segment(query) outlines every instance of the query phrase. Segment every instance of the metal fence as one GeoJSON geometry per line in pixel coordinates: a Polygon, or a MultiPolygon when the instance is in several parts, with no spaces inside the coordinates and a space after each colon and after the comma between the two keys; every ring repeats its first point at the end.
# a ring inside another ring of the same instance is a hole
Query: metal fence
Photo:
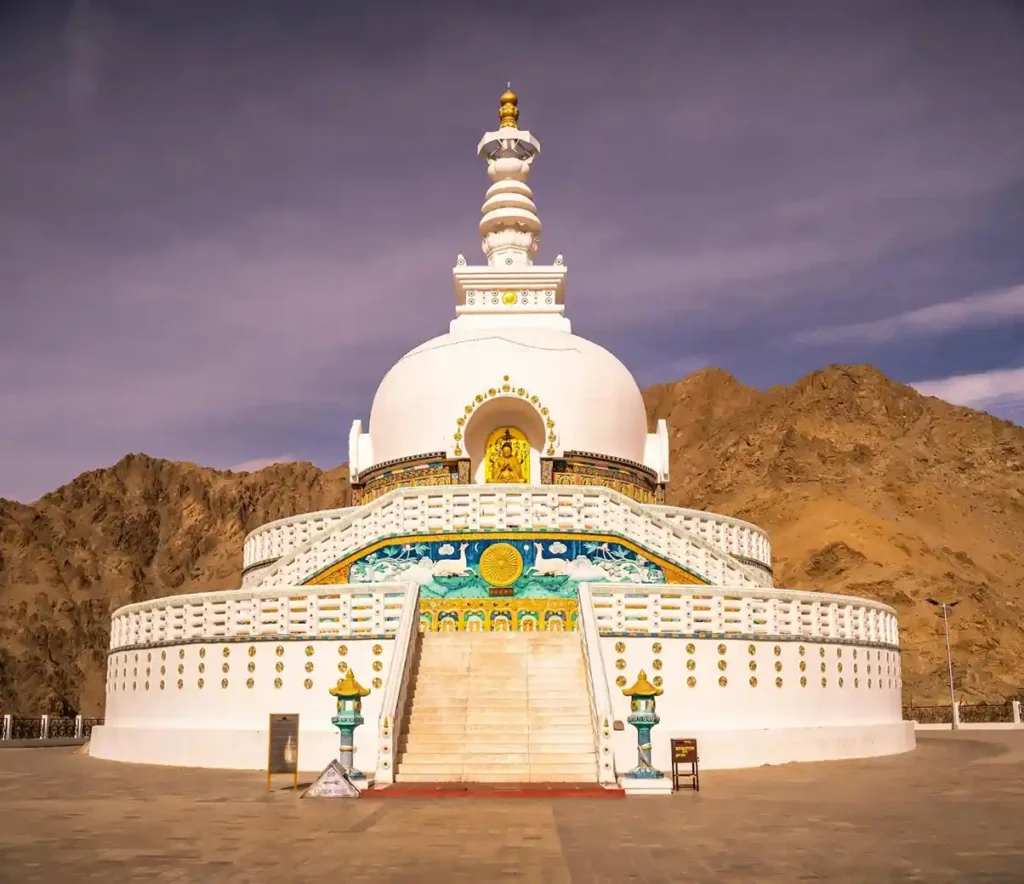
{"type": "Polygon", "coordinates": [[[55,717],[48,719],[46,737],[48,739],[73,739],[78,737],[78,721],[74,718],[67,718],[55,717]]]}
{"type": "Polygon", "coordinates": [[[44,719],[40,717],[11,717],[9,728],[10,733],[7,739],[14,740],[21,740],[42,739],[43,735],[43,725],[44,719]]]}
{"type": "Polygon", "coordinates": [[[1020,702],[1015,700],[969,703],[957,702],[954,707],[948,704],[942,705],[907,705],[903,707],[903,720],[915,721],[920,725],[978,726],[991,725],[1002,725],[1021,726],[1020,702]]]}
{"type": "Polygon", "coordinates": [[[970,704],[960,703],[959,708],[959,720],[961,724],[974,723],[1012,723],[1014,719],[1012,701],[1003,703],[980,703],[970,704]]]}
{"type": "Polygon", "coordinates": [[[88,718],[80,716],[73,717],[0,715],[0,741],[8,741],[89,740],[94,727],[103,724],[103,718],[88,718]]]}
{"type": "Polygon", "coordinates": [[[952,705],[923,705],[917,706],[911,705],[903,707],[903,720],[915,721],[921,724],[953,724],[952,705]]]}

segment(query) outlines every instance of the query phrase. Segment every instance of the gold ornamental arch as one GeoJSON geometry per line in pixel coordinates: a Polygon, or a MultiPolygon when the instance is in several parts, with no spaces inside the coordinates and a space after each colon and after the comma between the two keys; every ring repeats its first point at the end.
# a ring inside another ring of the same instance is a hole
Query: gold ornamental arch
{"type": "MultiPolygon", "coordinates": [[[[456,420],[456,427],[452,437],[454,442],[452,451],[455,457],[462,457],[464,453],[465,431],[468,421],[476,410],[487,401],[497,398],[515,398],[529,403],[539,414],[543,422],[545,430],[546,456],[555,455],[555,445],[558,439],[556,425],[548,407],[543,404],[537,395],[531,394],[529,390],[512,382],[509,375],[504,375],[501,383],[479,393],[464,407],[463,412],[456,420]]],[[[487,451],[490,447],[491,440],[489,437],[487,451]]],[[[507,428],[502,426],[501,433],[507,428]]]]}

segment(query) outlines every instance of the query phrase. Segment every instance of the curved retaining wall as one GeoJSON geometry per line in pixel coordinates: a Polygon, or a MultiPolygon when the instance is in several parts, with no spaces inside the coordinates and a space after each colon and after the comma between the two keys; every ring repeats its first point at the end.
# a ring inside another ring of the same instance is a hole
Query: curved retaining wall
{"type": "MultiPolygon", "coordinates": [[[[614,719],[625,721],[629,703],[620,690],[642,670],[665,691],[657,700],[661,722],[654,734],[654,762],[666,770],[670,736],[699,737],[703,767],[730,767],[894,753],[913,748],[913,725],[902,721],[900,656],[896,618],[891,608],[864,599],[776,589],[590,584],[588,596],[599,635],[596,666],[606,674],[614,719]]],[[[389,679],[403,676],[390,668],[407,584],[247,589],[174,597],[126,606],[113,614],[105,723],[93,732],[92,755],[108,759],[177,765],[261,769],[266,763],[267,718],[272,713],[299,712],[301,719],[299,762],[302,771],[320,770],[337,753],[338,735],[330,723],[335,701],[327,692],[348,666],[371,692],[364,702],[365,725],[356,732],[356,763],[370,771],[378,764],[377,718],[389,679]]],[[[635,764],[635,732],[628,727],[612,736],[616,765],[620,773],[635,764]]]]}

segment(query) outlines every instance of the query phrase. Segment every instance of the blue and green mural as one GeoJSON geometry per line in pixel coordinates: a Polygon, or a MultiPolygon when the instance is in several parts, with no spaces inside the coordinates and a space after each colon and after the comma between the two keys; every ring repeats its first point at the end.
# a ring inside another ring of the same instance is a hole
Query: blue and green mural
{"type": "Polygon", "coordinates": [[[354,583],[414,580],[421,585],[421,598],[477,598],[492,595],[495,588],[505,590],[514,597],[561,598],[575,596],[577,583],[603,581],[653,584],[666,582],[662,568],[622,544],[578,539],[533,540],[464,540],[454,537],[444,541],[420,541],[387,545],[349,564],[349,581],[354,583]]]}
{"type": "Polygon", "coordinates": [[[490,532],[484,533],[418,535],[383,540],[330,565],[308,579],[306,584],[374,583],[410,580],[419,583],[423,599],[464,599],[494,597],[543,598],[572,598],[580,581],[646,584],[683,583],[698,584],[706,582],[697,574],[661,558],[628,541],[611,535],[528,532],[516,533],[490,532]]]}

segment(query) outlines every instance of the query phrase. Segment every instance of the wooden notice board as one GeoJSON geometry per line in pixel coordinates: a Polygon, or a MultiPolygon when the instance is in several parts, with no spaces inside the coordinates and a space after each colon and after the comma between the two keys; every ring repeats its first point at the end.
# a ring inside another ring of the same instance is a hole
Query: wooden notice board
{"type": "Polygon", "coordinates": [[[673,789],[678,791],[680,779],[690,779],[690,784],[695,791],[699,791],[699,759],[696,739],[671,739],[671,765],[673,789]],[[689,770],[682,769],[684,765],[688,766],[689,770]]]}
{"type": "Polygon", "coordinates": [[[267,777],[268,791],[270,788],[271,776],[277,774],[291,774],[293,778],[293,787],[297,788],[299,737],[299,714],[270,714],[269,721],[268,759],[267,777]]]}

